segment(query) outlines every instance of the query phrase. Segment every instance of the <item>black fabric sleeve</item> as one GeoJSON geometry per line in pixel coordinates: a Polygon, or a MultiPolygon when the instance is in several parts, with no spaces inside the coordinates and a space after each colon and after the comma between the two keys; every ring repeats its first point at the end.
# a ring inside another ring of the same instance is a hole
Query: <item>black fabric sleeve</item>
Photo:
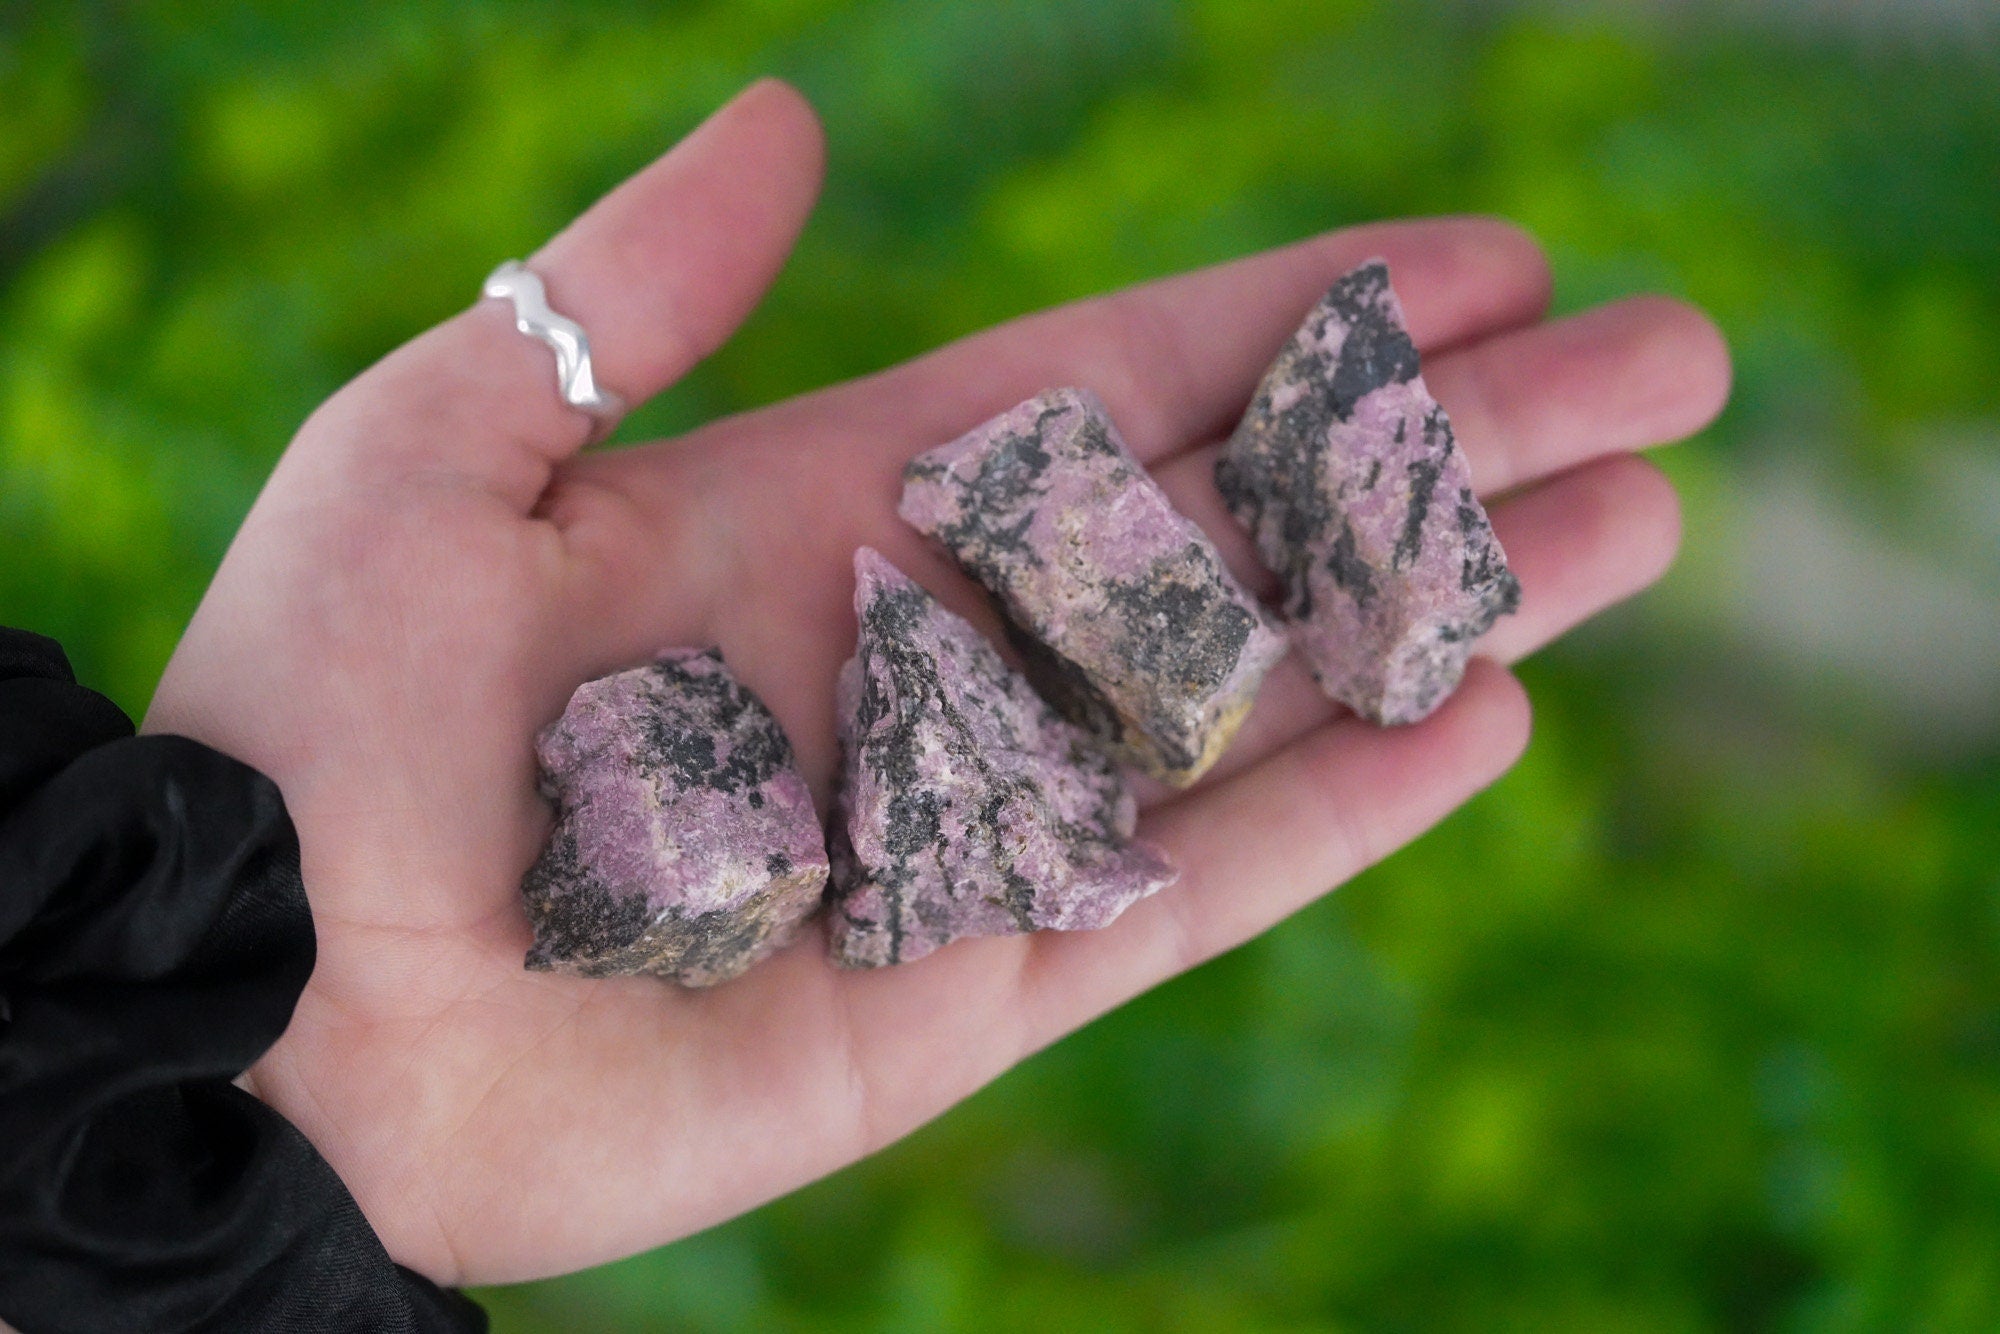
{"type": "Polygon", "coordinates": [[[315,938],[300,878],[296,836],[275,786],[250,768],[182,737],[134,737],[131,724],[109,700],[77,686],[59,646],[41,637],[0,629],[0,1316],[24,1334],[165,1334],[176,1331],[484,1331],[487,1321],[477,1305],[393,1263],[337,1176],[300,1132],[275,1111],[229,1082],[280,1037],[314,964],[315,938]]]}

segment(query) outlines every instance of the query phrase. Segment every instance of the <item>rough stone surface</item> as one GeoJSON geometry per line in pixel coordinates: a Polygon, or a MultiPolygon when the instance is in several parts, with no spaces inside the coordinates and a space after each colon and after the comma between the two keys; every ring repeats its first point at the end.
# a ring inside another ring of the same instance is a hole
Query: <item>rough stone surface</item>
{"type": "Polygon", "coordinates": [[[870,548],[856,553],[858,651],[840,673],[836,696],[844,764],[831,837],[833,868],[830,937],[834,957],[845,966],[866,967],[912,961],[959,937],[1102,927],[1135,901],[1172,882],[1177,873],[1161,851],[1131,839],[1136,807],[1117,770],[1080,730],[1061,719],[976,631],[870,548]]]}
{"type": "Polygon", "coordinates": [[[543,855],[524,880],[523,892],[535,933],[527,967],[595,976],[648,971],[701,987],[735,976],[787,941],[820,901],[830,866],[810,794],[780,727],[762,703],[732,677],[717,650],[671,649],[649,665],[589,682],[577,689],[562,717],[537,738],[542,791],[558,804],[557,826],[543,855]]]}
{"type": "Polygon", "coordinates": [[[1269,623],[1255,599],[1237,583],[1200,527],[1182,516],[1125,447],[1099,400],[1087,391],[1064,388],[1041,394],[907,465],[900,513],[993,594],[1034,684],[1072,721],[1096,734],[1117,757],[1177,786],[1191,783],[1221,754],[1247,712],[1266,672],[1286,651],[1285,637],[1269,623]]]}
{"type": "Polygon", "coordinates": [[[1283,611],[1308,662],[1326,693],[1379,724],[1416,722],[1434,710],[1459,682],[1474,640],[1519,603],[1519,587],[1470,484],[1470,471],[1445,414],[1427,390],[1384,263],[1375,260],[1340,278],[1280,353],[1216,466],[1217,483],[1232,512],[1249,529],[1264,560],[1284,581],[1283,611]]]}

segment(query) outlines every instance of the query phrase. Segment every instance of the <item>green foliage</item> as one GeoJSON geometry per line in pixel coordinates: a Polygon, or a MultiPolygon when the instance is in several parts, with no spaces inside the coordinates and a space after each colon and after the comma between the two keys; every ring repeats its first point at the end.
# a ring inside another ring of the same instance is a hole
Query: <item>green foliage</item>
{"type": "Polygon", "coordinates": [[[2000,1326],[2000,759],[1993,663],[1939,676],[1901,603],[1841,608],[1867,634],[1910,641],[1895,673],[1776,631],[1804,570],[1765,579],[1774,478],[1805,477],[1918,579],[1969,579],[1968,624],[2000,613],[2000,67],[1977,41],[1752,24],[1706,6],[1657,7],[1649,20],[1451,4],[1110,0],[762,0],[748,4],[432,0],[404,6],[37,5],[0,26],[0,619],[62,636],[84,675],[138,710],[258,483],[302,415],[373,356],[461,305],[495,259],[527,249],[757,72],[787,73],[823,107],[833,146],[827,201],[774,294],[737,341],[626,428],[653,434],[871,369],[1010,314],[1348,222],[1418,211],[1495,210],[1535,228],[1550,248],[1566,309],[1646,286],[1687,295],[1718,314],[1738,354],[1737,399],[1720,426],[1667,462],[1688,502],[1689,558],[1663,589],[1530,667],[1539,734],[1521,768],[1441,829],[1279,930],[1065,1041],[899,1147],[710,1233],[594,1273],[485,1294],[499,1329],[1982,1330],[2000,1326]]]}

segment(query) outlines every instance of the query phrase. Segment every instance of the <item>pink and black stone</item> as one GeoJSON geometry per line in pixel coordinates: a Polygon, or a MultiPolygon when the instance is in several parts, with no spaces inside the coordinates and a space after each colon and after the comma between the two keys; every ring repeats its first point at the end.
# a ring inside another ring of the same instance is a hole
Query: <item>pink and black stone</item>
{"type": "Polygon", "coordinates": [[[717,649],[670,649],[651,664],[586,683],[575,692],[563,715],[536,740],[542,791],[558,805],[555,833],[522,885],[535,936],[526,967],[592,976],[652,972],[698,988],[730,979],[788,941],[821,901],[829,869],[821,826],[787,739],[768,709],[731,675],[717,649]]]}
{"type": "Polygon", "coordinates": [[[1471,486],[1470,472],[1445,413],[1428,392],[1384,262],[1372,261],[1343,276],[1310,314],[1271,367],[1216,466],[1217,485],[1232,512],[1249,529],[1263,560],[1283,581],[1282,612],[1325,693],[1379,724],[1405,724],[1426,717],[1456,688],[1475,639],[1518,605],[1520,588],[1471,486]]]}
{"type": "Polygon", "coordinates": [[[1100,401],[1087,391],[1062,387],[1037,396],[907,465],[900,513],[992,593],[1034,685],[1072,721],[1097,735],[1117,758],[1179,787],[1192,782],[1220,755],[1241,723],[1267,670],[1286,652],[1286,640],[1231,574],[1201,528],[1179,514],[1123,443],[1100,401]]]}
{"type": "Polygon", "coordinates": [[[1135,804],[1113,764],[1081,731],[1060,718],[976,631],[870,548],[855,553],[858,650],[840,672],[835,695],[844,757],[833,822],[829,935],[834,958],[847,967],[872,967],[912,961],[957,938],[1103,927],[1133,902],[1171,883],[1178,874],[1163,852],[1133,838],[1135,804]]]}

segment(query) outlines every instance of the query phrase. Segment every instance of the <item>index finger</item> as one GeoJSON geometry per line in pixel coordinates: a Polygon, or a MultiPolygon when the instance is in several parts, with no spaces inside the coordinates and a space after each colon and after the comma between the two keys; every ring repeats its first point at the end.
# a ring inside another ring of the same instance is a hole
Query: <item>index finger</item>
{"type": "Polygon", "coordinates": [[[896,368],[870,385],[903,408],[905,437],[918,448],[946,441],[1041,390],[1066,383],[1091,388],[1101,397],[1136,456],[1149,463],[1226,433],[1243,411],[1260,376],[1312,306],[1341,274],[1372,257],[1386,258],[1417,348],[1428,355],[1535,321],[1546,311],[1550,294],[1549,266],[1534,238],[1509,223],[1482,217],[1448,217],[1372,224],[1339,230],[1266,252],[1028,315],[960,340],[896,368]]]}
{"type": "MultiPolygon", "coordinates": [[[[817,196],[824,148],[816,115],[798,92],[769,78],[749,86],[658,159],[607,194],[529,258],[529,269],[546,284],[549,306],[586,330],[598,382],[634,406],[673,382],[727,338],[758,300],[785,259],[817,196]]],[[[551,352],[518,332],[506,302],[483,298],[392,352],[332,397],[301,430],[293,453],[324,458],[369,482],[387,475],[446,475],[473,480],[525,515],[542,495],[555,464],[573,455],[590,437],[592,421],[560,397],[551,352]]]]}

